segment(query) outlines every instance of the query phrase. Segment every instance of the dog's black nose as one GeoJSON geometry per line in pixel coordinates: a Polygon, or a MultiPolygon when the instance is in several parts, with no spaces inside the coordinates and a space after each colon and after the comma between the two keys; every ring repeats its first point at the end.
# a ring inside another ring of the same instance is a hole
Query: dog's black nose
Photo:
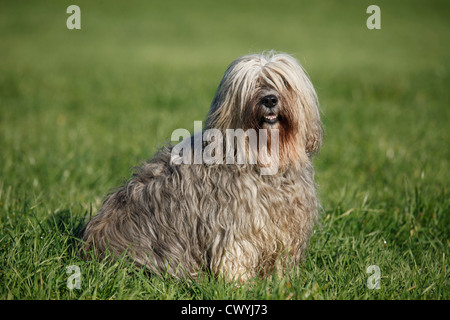
{"type": "Polygon", "coordinates": [[[276,106],[278,102],[278,98],[276,96],[272,95],[267,95],[269,96],[266,96],[261,99],[261,103],[266,107],[268,108],[272,108],[276,106]]]}

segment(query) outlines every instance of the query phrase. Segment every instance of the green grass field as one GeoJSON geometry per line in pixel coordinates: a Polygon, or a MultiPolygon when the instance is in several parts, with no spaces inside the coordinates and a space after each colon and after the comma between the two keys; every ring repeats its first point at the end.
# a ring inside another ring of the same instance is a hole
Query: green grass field
{"type": "Polygon", "coordinates": [[[449,187],[450,131],[450,26],[448,1],[299,1],[122,1],[78,1],[0,1],[0,299],[450,299],[448,259],[450,213],[449,187]],[[281,278],[254,281],[239,287],[205,277],[194,283],[166,278],[152,277],[123,262],[83,262],[77,256],[74,246],[77,232],[89,216],[96,213],[105,194],[130,176],[130,169],[151,156],[176,128],[186,128],[192,132],[194,120],[204,120],[216,88],[228,64],[240,55],[272,49],[293,54],[306,68],[317,90],[326,134],[321,152],[314,161],[323,209],[321,224],[313,236],[307,260],[300,268],[281,278]],[[81,7],[81,30],[68,30],[66,9],[72,3],[81,7]],[[381,7],[381,30],[368,30],[366,9],[372,3],[381,7]],[[69,290],[66,267],[77,265],[81,273],[81,288],[69,290]],[[369,289],[366,284],[371,274],[365,271],[373,264],[380,268],[380,289],[369,289]]]}

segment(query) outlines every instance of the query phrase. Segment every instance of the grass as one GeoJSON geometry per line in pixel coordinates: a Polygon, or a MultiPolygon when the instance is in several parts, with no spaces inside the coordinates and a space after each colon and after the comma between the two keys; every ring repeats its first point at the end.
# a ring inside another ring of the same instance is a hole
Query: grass
{"type": "Polygon", "coordinates": [[[280,2],[230,1],[214,4],[209,1],[168,1],[151,3],[142,1],[108,2],[77,1],[82,13],[82,29],[78,31],[66,29],[68,1],[35,1],[31,3],[0,2],[0,299],[445,299],[449,299],[448,257],[450,216],[449,175],[450,64],[448,2],[442,1],[377,2],[381,9],[382,30],[368,30],[365,25],[368,1],[280,2]],[[294,54],[307,69],[317,89],[326,133],[323,147],[315,162],[323,211],[321,222],[312,239],[308,258],[302,266],[281,278],[258,280],[240,287],[205,277],[194,283],[150,276],[125,262],[83,262],[74,250],[75,237],[86,218],[97,211],[105,194],[129,176],[131,167],[150,157],[175,128],[193,129],[193,120],[204,120],[215,90],[227,65],[238,56],[267,49],[276,49],[294,54]],[[79,265],[81,273],[81,289],[68,290],[66,267],[79,265]],[[366,286],[370,264],[379,266],[381,274],[380,289],[371,290],[366,286]]]}

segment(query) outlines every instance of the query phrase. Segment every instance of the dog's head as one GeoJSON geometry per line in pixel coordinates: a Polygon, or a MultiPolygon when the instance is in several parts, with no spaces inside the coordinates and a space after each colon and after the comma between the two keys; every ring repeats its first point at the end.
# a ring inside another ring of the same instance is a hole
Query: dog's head
{"type": "Polygon", "coordinates": [[[226,71],[213,100],[206,123],[206,129],[216,128],[223,132],[227,129],[268,129],[266,130],[278,129],[279,137],[279,151],[280,163],[288,165],[297,164],[307,160],[320,149],[322,138],[322,131],[316,92],[308,76],[298,61],[288,54],[270,52],[266,54],[256,54],[244,56],[232,62],[226,71]]]}

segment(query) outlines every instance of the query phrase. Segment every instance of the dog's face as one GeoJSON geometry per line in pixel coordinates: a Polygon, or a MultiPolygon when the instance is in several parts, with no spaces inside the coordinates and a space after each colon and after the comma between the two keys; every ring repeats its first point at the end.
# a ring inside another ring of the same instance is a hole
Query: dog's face
{"type": "Polygon", "coordinates": [[[304,70],[294,58],[286,54],[256,54],[242,57],[234,61],[227,70],[218,88],[209,113],[206,128],[214,128],[223,131],[227,129],[253,129],[257,130],[262,129],[270,130],[277,129],[279,134],[279,148],[280,164],[289,165],[301,163],[308,160],[310,156],[319,150],[322,138],[322,132],[317,97],[312,84],[304,70]]]}

